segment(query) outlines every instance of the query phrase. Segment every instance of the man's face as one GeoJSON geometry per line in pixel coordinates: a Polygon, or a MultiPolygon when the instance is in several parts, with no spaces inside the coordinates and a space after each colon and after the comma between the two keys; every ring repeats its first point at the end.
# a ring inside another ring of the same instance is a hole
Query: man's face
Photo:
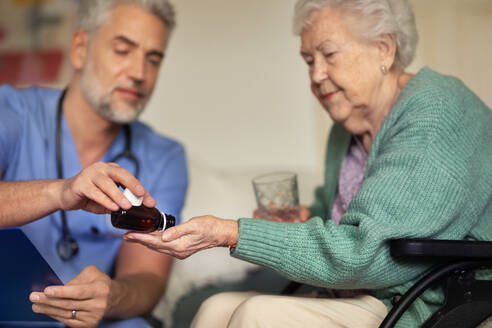
{"type": "Polygon", "coordinates": [[[143,110],[152,92],[157,79],[160,66],[163,59],[168,35],[164,23],[156,16],[134,5],[122,4],[113,9],[109,16],[107,21],[90,39],[87,59],[84,64],[81,75],[81,87],[83,95],[99,114],[116,123],[127,123],[136,119],[143,110]]]}

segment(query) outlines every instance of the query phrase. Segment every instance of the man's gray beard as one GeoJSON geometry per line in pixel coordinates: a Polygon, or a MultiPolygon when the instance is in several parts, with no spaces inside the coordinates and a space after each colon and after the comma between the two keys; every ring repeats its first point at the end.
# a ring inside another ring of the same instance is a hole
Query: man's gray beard
{"type": "Polygon", "coordinates": [[[82,70],[80,84],[81,90],[83,95],[96,112],[110,121],[119,124],[126,124],[136,120],[144,110],[148,98],[143,100],[136,105],[134,110],[118,110],[118,108],[114,108],[111,98],[112,92],[119,87],[134,87],[133,83],[117,84],[111,86],[107,92],[104,89],[93,70],[92,60],[90,57],[87,63],[82,70]]]}

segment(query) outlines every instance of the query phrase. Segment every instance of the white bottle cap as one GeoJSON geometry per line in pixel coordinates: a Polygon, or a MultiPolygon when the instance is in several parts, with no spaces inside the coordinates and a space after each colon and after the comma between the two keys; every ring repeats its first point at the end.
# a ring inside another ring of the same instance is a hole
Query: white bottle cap
{"type": "Polygon", "coordinates": [[[129,200],[133,207],[134,206],[141,206],[143,201],[143,197],[138,197],[133,194],[130,190],[126,188],[123,193],[125,197],[129,200]]]}

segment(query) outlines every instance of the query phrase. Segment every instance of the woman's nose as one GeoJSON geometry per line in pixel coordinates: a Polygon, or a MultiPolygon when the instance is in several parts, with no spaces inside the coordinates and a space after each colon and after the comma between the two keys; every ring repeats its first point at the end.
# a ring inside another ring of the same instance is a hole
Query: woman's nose
{"type": "Polygon", "coordinates": [[[321,61],[315,61],[313,64],[311,71],[311,78],[312,82],[318,84],[325,80],[328,76],[327,65],[321,61]]]}

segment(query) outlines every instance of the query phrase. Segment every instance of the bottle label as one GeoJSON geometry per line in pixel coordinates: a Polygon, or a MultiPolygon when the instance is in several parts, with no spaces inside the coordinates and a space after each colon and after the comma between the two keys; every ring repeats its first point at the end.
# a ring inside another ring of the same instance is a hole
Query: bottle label
{"type": "Polygon", "coordinates": [[[159,229],[159,231],[163,231],[165,230],[167,225],[167,221],[166,214],[162,212],[160,212],[162,216],[163,220],[163,225],[161,229],[159,229]]]}

